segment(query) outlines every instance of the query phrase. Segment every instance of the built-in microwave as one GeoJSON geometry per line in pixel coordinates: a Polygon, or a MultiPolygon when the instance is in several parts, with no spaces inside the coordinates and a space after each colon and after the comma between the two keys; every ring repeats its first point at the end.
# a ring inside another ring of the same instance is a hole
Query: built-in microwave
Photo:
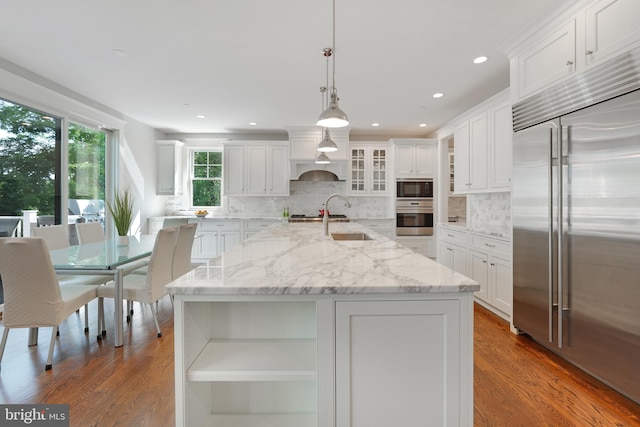
{"type": "Polygon", "coordinates": [[[423,179],[417,179],[413,180],[405,179],[398,179],[396,187],[396,198],[400,199],[433,198],[433,180],[423,179]]]}

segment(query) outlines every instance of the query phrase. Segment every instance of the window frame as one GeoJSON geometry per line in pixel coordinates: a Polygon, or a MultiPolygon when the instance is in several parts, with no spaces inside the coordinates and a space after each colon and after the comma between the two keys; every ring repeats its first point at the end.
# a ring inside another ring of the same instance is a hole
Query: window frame
{"type": "Polygon", "coordinates": [[[223,211],[225,202],[224,195],[224,152],[223,147],[189,147],[188,152],[189,181],[188,186],[189,208],[192,209],[206,209],[213,212],[223,211]],[[220,181],[220,206],[202,205],[195,205],[193,200],[194,184],[193,186],[194,181],[220,181]],[[220,153],[220,178],[199,178],[195,177],[195,155],[200,152],[216,152],[220,153]]]}

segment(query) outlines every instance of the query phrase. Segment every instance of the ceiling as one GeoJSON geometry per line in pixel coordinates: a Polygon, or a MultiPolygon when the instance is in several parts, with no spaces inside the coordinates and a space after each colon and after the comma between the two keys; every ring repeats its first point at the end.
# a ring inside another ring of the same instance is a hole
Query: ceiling
{"type": "MultiPolygon", "coordinates": [[[[100,2],[83,0],[0,0],[4,20],[0,26],[0,57],[68,89],[169,134],[190,133],[282,133],[286,126],[313,126],[323,107],[320,87],[327,84],[327,64],[322,54],[323,48],[332,46],[332,0],[112,0],[100,2]]],[[[508,61],[502,47],[516,32],[548,13],[558,0],[336,0],[335,76],[341,107],[350,117],[351,135],[426,137],[446,122],[509,85],[508,61]],[[471,60],[483,54],[490,59],[482,65],[473,64],[471,60]],[[437,100],[431,96],[438,91],[445,95],[437,100]]]]}

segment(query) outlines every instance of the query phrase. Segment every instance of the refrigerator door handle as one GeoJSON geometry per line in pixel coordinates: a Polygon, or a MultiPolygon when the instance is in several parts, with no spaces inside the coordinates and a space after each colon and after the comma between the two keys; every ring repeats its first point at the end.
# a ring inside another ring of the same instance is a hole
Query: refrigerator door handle
{"type": "Polygon", "coordinates": [[[549,156],[548,163],[548,201],[547,205],[548,209],[548,218],[550,219],[548,223],[548,263],[549,267],[548,276],[548,334],[548,339],[550,343],[553,343],[553,327],[554,305],[553,285],[554,281],[553,272],[553,260],[554,256],[553,243],[554,239],[553,238],[554,228],[552,219],[553,217],[553,205],[554,207],[553,193],[554,186],[553,179],[554,176],[553,169],[558,164],[554,161],[553,142],[553,136],[554,128],[549,126],[549,148],[548,152],[549,156]]]}
{"type": "Polygon", "coordinates": [[[558,262],[557,273],[557,317],[558,327],[557,331],[558,335],[557,342],[558,349],[563,349],[563,322],[565,309],[564,306],[564,277],[565,266],[564,255],[564,203],[565,183],[564,168],[568,166],[568,157],[569,127],[565,126],[560,126],[558,133],[557,155],[558,159],[557,186],[557,220],[558,224],[557,251],[557,258],[558,262]]]}

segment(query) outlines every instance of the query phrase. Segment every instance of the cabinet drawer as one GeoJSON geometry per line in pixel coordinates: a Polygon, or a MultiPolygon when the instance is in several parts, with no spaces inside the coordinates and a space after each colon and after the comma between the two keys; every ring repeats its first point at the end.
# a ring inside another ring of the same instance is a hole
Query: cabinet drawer
{"type": "Polygon", "coordinates": [[[447,228],[439,228],[438,238],[442,241],[453,243],[459,245],[466,246],[466,231],[458,230],[454,230],[447,228]]]}
{"type": "Polygon", "coordinates": [[[470,246],[479,250],[486,252],[495,252],[509,255],[511,251],[510,242],[500,239],[490,237],[471,234],[470,242],[470,246]]]}
{"type": "Polygon", "coordinates": [[[244,222],[244,228],[245,232],[255,232],[263,230],[268,227],[274,224],[281,222],[283,220],[270,219],[272,220],[249,220],[244,222]]]}
{"type": "Polygon", "coordinates": [[[218,231],[222,230],[227,231],[240,231],[241,227],[241,221],[217,220],[205,220],[200,220],[200,231],[218,231]]]}

